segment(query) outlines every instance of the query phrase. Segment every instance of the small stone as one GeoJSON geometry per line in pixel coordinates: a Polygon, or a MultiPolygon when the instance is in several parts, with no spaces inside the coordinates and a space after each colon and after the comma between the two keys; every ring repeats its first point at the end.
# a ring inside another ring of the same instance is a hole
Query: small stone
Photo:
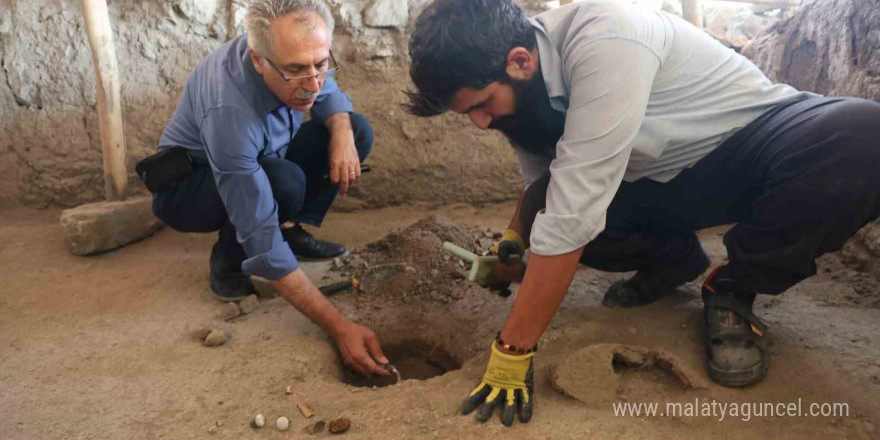
{"type": "Polygon", "coordinates": [[[297,402],[296,405],[299,410],[303,416],[304,418],[308,419],[312,417],[316,414],[314,410],[307,404],[304,402],[297,402]]]}
{"type": "Polygon", "coordinates": [[[439,271],[436,269],[432,269],[430,273],[431,273],[431,277],[435,278],[439,276],[439,271]]]}
{"type": "Polygon", "coordinates": [[[285,394],[290,395],[293,393],[291,385],[287,385],[285,388],[285,394]]]}
{"type": "Polygon", "coordinates": [[[323,432],[325,428],[326,423],[322,420],[311,424],[307,426],[306,430],[309,434],[314,435],[323,432]]]}
{"type": "Polygon", "coordinates": [[[220,320],[227,321],[237,318],[241,315],[241,309],[237,303],[232,302],[228,303],[224,303],[215,317],[220,320]]]}
{"type": "Polygon", "coordinates": [[[351,257],[350,264],[354,269],[362,269],[367,270],[370,268],[369,264],[365,261],[359,256],[356,255],[351,257]]]}
{"type": "Polygon", "coordinates": [[[343,418],[339,418],[329,422],[328,429],[330,433],[335,434],[340,434],[346,432],[350,428],[351,422],[349,419],[343,418]]]}
{"type": "Polygon", "coordinates": [[[414,267],[410,266],[406,266],[405,268],[405,272],[412,273],[417,273],[417,271],[414,267]]]}
{"type": "Polygon", "coordinates": [[[239,306],[241,309],[242,314],[249,314],[255,311],[259,306],[259,301],[256,295],[253,294],[246,297],[246,298],[239,302],[239,306]]]}
{"type": "Polygon", "coordinates": [[[494,238],[494,233],[491,231],[486,231],[484,235],[487,238],[494,238]]]}
{"type": "Polygon", "coordinates": [[[285,417],[279,417],[276,422],[276,426],[278,430],[282,431],[286,431],[289,428],[290,424],[289,420],[285,417]]]}
{"type": "Polygon", "coordinates": [[[257,414],[252,422],[252,426],[256,428],[261,428],[265,426],[265,418],[263,414],[257,414]]]}
{"type": "Polygon", "coordinates": [[[223,345],[228,339],[227,335],[224,331],[215,329],[209,333],[207,337],[204,339],[203,344],[204,346],[211,347],[223,345]]]}
{"type": "Polygon", "coordinates": [[[333,267],[337,269],[341,269],[344,265],[342,259],[337,257],[333,259],[333,267]]]}

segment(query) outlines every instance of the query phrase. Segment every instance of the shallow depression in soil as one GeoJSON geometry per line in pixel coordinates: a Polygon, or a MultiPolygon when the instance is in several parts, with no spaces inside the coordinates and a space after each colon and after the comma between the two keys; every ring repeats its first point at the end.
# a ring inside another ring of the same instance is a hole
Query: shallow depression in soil
{"type": "MultiPolygon", "coordinates": [[[[401,376],[401,380],[413,379],[418,380],[423,380],[442,375],[447,372],[459,369],[462,361],[441,347],[419,339],[412,339],[397,343],[393,343],[383,347],[383,351],[390,362],[397,369],[401,376]]],[[[380,377],[361,377],[349,368],[343,368],[343,376],[342,381],[347,384],[358,387],[383,387],[396,384],[397,380],[395,375],[380,377]]]]}

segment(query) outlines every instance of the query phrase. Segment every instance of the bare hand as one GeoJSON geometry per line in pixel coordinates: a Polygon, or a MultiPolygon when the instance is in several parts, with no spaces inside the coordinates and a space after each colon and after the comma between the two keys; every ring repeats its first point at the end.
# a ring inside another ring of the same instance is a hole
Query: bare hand
{"type": "MultiPolygon", "coordinates": [[[[350,127],[350,120],[347,126],[344,123],[339,125],[343,128],[331,130],[329,150],[329,173],[331,181],[340,187],[339,191],[341,195],[345,195],[348,190],[361,175],[360,162],[354,140],[353,132],[350,127]]],[[[346,113],[344,118],[349,118],[346,113]]]]}
{"type": "Polygon", "coordinates": [[[369,329],[356,323],[349,321],[341,325],[339,329],[331,334],[337,345],[344,363],[362,376],[370,377],[374,375],[385,376],[390,375],[390,372],[383,368],[379,364],[385,365],[389,362],[382,352],[377,336],[369,329]]]}

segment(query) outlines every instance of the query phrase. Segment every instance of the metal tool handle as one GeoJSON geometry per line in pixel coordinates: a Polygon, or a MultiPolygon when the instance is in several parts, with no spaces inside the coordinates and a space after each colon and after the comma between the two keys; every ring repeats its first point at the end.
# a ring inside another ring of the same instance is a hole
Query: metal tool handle
{"type": "Polygon", "coordinates": [[[443,242],[442,248],[447,251],[470,263],[472,263],[476,260],[477,256],[476,254],[458,246],[450,242],[443,242]]]}
{"type": "Polygon", "coordinates": [[[357,279],[351,278],[353,279],[336,282],[326,285],[319,287],[319,291],[325,296],[330,296],[335,294],[355,287],[357,283],[357,279]]]}

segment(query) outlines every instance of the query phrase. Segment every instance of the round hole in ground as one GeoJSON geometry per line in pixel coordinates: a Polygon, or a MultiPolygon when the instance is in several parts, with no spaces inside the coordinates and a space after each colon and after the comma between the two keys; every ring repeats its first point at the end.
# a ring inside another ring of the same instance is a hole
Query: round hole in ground
{"type": "MultiPolygon", "coordinates": [[[[412,379],[423,380],[438,376],[460,368],[462,364],[459,359],[440,346],[417,339],[410,339],[401,342],[386,344],[382,347],[384,353],[392,365],[394,365],[401,375],[402,380],[412,379]]],[[[396,383],[396,376],[362,377],[349,368],[344,367],[342,381],[347,384],[358,387],[385,387],[396,383]]]]}

